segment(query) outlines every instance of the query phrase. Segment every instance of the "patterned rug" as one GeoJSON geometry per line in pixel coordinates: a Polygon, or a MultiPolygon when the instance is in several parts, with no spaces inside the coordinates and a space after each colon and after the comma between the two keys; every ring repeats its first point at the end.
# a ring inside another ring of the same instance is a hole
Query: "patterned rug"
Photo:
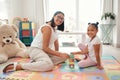
{"type": "MultiPolygon", "coordinates": [[[[2,69],[5,64],[4,62],[4,64],[0,64],[0,80],[120,80],[120,63],[112,56],[103,56],[102,59],[102,63],[104,67],[104,70],[99,70],[95,67],[81,68],[78,67],[77,62],[75,62],[75,66],[74,69],[70,69],[68,65],[68,64],[67,60],[66,62],[54,67],[54,70],[49,72],[33,72],[25,70],[18,71],[14,72],[12,72],[5,74],[2,73],[2,69]]],[[[15,61],[24,62],[29,62],[29,59],[17,58],[15,58],[8,61],[9,62],[17,62],[15,61]]]]}

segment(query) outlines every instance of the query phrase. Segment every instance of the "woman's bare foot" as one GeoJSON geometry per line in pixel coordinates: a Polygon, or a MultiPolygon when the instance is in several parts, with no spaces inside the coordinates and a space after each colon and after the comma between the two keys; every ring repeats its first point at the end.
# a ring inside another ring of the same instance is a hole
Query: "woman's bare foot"
{"type": "Polygon", "coordinates": [[[4,68],[3,72],[6,73],[6,72],[10,72],[11,69],[12,71],[14,67],[13,64],[10,64],[4,68]]]}
{"type": "Polygon", "coordinates": [[[13,64],[10,64],[5,67],[3,71],[5,73],[18,70],[22,70],[22,68],[20,64],[16,64],[16,66],[15,66],[14,62],[13,64]]]}

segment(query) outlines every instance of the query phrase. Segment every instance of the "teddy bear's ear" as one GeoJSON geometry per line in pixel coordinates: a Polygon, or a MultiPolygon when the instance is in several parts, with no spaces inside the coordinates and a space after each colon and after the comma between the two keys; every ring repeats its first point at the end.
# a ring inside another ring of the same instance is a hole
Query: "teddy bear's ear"
{"type": "Polygon", "coordinates": [[[19,31],[17,26],[13,24],[11,26],[17,33],[19,31]]]}

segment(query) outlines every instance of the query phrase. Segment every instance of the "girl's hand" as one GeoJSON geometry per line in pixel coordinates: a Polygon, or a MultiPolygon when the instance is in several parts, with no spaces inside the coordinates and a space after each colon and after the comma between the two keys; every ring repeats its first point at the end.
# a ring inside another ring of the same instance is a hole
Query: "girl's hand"
{"type": "Polygon", "coordinates": [[[71,57],[66,53],[60,53],[60,57],[61,57],[66,59],[71,57]]]}
{"type": "Polygon", "coordinates": [[[96,67],[101,70],[104,69],[102,66],[98,65],[96,67]]]}

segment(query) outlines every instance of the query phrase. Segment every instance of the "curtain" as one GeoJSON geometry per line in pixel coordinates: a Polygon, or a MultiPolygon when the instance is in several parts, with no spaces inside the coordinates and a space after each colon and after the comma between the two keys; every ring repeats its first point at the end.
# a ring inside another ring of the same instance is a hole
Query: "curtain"
{"type": "Polygon", "coordinates": [[[8,13],[7,15],[9,7],[8,5],[8,1],[4,0],[0,0],[0,19],[8,19],[8,13]]]}
{"type": "Polygon", "coordinates": [[[113,12],[113,0],[101,0],[101,14],[105,13],[106,12],[113,12]]]}
{"type": "Polygon", "coordinates": [[[36,24],[37,28],[36,30],[38,30],[39,27],[43,24],[44,24],[45,18],[44,14],[45,16],[44,11],[44,0],[35,0],[35,14],[36,12],[35,17],[36,21],[37,25],[36,24]]]}

